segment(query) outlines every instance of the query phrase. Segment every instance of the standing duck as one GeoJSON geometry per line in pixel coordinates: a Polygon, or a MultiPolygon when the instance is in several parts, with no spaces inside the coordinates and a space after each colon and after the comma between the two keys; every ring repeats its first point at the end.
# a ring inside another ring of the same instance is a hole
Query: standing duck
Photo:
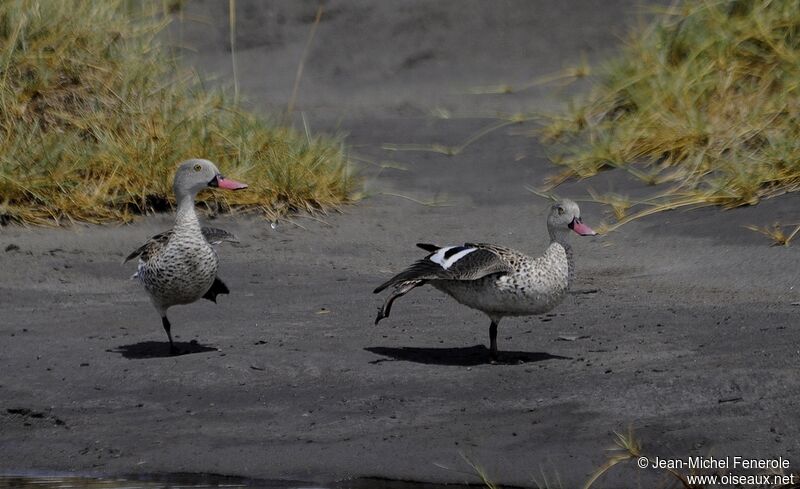
{"type": "Polygon", "coordinates": [[[202,298],[216,302],[217,295],[230,293],[228,287],[217,277],[218,261],[217,253],[211,245],[226,241],[237,241],[233,235],[221,229],[201,227],[194,206],[195,196],[206,187],[236,190],[247,188],[246,184],[224,178],[212,161],[200,159],[194,159],[181,162],[174,177],[173,189],[177,202],[177,216],[173,229],[156,235],[128,256],[125,262],[139,256],[138,271],[132,276],[140,281],[150,297],[152,303],[161,316],[163,327],[169,339],[171,354],[179,353],[173,342],[170,323],[167,317],[167,311],[170,306],[192,303],[202,298]]]}
{"type": "Polygon", "coordinates": [[[440,247],[432,244],[416,244],[430,253],[375,289],[375,294],[393,285],[395,289],[378,312],[375,324],[389,315],[393,301],[426,282],[449,295],[462,304],[485,313],[490,319],[490,360],[497,361],[497,327],[503,317],[535,315],[547,312],[561,302],[570,287],[574,273],[573,252],[567,240],[570,231],[585,236],[597,235],[592,229],[581,221],[579,206],[571,200],[565,199],[552,205],[546,222],[551,242],[541,257],[533,258],[515,250],[495,245],[469,243],[459,246],[440,247]]]}

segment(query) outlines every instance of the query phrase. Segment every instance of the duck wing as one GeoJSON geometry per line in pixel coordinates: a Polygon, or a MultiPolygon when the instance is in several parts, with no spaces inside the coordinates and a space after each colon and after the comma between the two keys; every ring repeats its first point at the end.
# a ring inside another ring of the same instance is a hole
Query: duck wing
{"type": "MultiPolygon", "coordinates": [[[[157,255],[167,244],[173,233],[172,229],[158,234],[152,237],[145,243],[125,258],[124,263],[137,257],[144,261],[148,261],[153,256],[157,255]]],[[[208,243],[212,245],[217,245],[225,241],[237,243],[239,242],[238,238],[233,234],[222,229],[210,227],[202,227],[201,232],[208,243]]]]}
{"type": "Polygon", "coordinates": [[[202,227],[201,230],[203,235],[208,242],[212,245],[216,245],[226,241],[235,243],[239,243],[238,239],[235,235],[224,230],[219,228],[207,227],[202,227]]]}
{"type": "MultiPolygon", "coordinates": [[[[476,280],[485,276],[497,273],[507,273],[514,270],[514,261],[509,259],[510,253],[516,253],[509,249],[487,244],[478,244],[468,243],[463,245],[437,248],[424,258],[419,260],[375,289],[373,293],[378,293],[390,286],[403,284],[410,281],[439,280],[476,280]]],[[[434,249],[434,245],[419,246],[430,251],[434,249]]]]}
{"type": "Polygon", "coordinates": [[[434,252],[438,251],[441,247],[437,245],[433,244],[425,243],[417,243],[416,246],[420,248],[429,252],[434,252]]]}
{"type": "Polygon", "coordinates": [[[125,258],[124,263],[137,257],[138,256],[143,261],[148,261],[152,256],[156,255],[165,247],[173,233],[172,230],[160,233],[152,237],[141,246],[125,258]]]}

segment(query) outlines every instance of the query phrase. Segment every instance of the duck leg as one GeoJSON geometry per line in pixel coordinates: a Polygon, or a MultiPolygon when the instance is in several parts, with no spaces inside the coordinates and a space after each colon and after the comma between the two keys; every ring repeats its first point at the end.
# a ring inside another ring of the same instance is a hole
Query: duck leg
{"type": "Polygon", "coordinates": [[[175,355],[179,353],[179,351],[174,345],[171,333],[171,325],[165,314],[162,317],[162,325],[168,337],[170,345],[170,354],[175,355]]]}
{"type": "Polygon", "coordinates": [[[496,362],[498,358],[497,347],[497,334],[498,322],[492,319],[489,331],[490,341],[490,359],[492,363],[496,362]]]}

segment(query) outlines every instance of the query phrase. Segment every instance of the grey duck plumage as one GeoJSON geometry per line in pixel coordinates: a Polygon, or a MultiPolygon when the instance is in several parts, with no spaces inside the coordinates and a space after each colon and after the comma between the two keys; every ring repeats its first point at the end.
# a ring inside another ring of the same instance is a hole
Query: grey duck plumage
{"type": "Polygon", "coordinates": [[[571,230],[580,235],[592,235],[597,234],[582,222],[579,207],[571,200],[565,199],[551,206],[547,221],[551,242],[542,256],[533,258],[510,248],[484,243],[467,243],[463,245],[442,247],[424,242],[416,245],[430,253],[376,288],[373,292],[378,293],[389,287],[395,288],[378,312],[375,324],[389,316],[394,301],[419,286],[429,284],[467,306],[482,311],[491,319],[490,332],[490,355],[493,362],[497,357],[496,337],[498,324],[503,317],[540,314],[549,311],[562,300],[570,286],[574,272],[572,249],[566,239],[571,230]]]}
{"type": "Polygon", "coordinates": [[[194,206],[194,199],[199,191],[208,186],[232,190],[245,189],[247,185],[223,177],[212,162],[205,160],[189,160],[180,164],[174,179],[173,188],[178,204],[175,226],[170,230],[154,236],[128,256],[125,261],[139,257],[137,272],[133,276],[142,284],[162,319],[162,325],[169,339],[171,353],[177,353],[171,334],[171,325],[167,317],[167,310],[174,305],[188,304],[203,298],[216,302],[217,295],[230,293],[228,287],[217,277],[218,257],[212,245],[227,241],[238,241],[234,235],[218,228],[201,227],[194,206]]]}

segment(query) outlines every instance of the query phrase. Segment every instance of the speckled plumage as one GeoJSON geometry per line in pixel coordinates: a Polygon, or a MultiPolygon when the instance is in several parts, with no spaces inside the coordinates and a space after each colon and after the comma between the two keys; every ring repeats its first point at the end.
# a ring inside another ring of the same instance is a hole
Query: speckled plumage
{"type": "Polygon", "coordinates": [[[152,245],[141,255],[138,266],[137,277],[148,293],[156,309],[165,313],[168,308],[175,305],[188,304],[199,300],[209,290],[215,279],[218,267],[218,258],[216,252],[203,235],[193,205],[187,209],[179,209],[176,224],[172,231],[166,234],[165,239],[151,241],[152,245]]]}
{"type": "Polygon", "coordinates": [[[428,244],[417,245],[431,253],[376,288],[377,293],[392,285],[396,289],[387,299],[377,316],[376,323],[390,314],[392,302],[414,288],[427,283],[451,296],[460,303],[485,313],[491,319],[490,336],[490,350],[492,358],[496,358],[496,328],[502,317],[534,315],[549,311],[561,302],[568,291],[574,275],[574,264],[571,246],[566,242],[570,229],[582,235],[594,235],[593,231],[581,222],[579,207],[572,201],[564,200],[552,206],[548,219],[548,230],[552,241],[541,256],[534,258],[513,249],[489,244],[467,243],[461,246],[440,247],[428,244]]]}
{"type": "Polygon", "coordinates": [[[561,301],[567,292],[571,281],[570,273],[573,268],[571,248],[564,244],[553,242],[548,247],[543,255],[537,258],[532,258],[515,250],[491,245],[478,245],[495,253],[500,260],[508,264],[508,271],[486,275],[476,280],[429,280],[432,286],[446,293],[462,304],[481,311],[497,322],[504,316],[520,316],[540,314],[549,311],[561,301]]]}
{"type": "Polygon", "coordinates": [[[199,190],[207,186],[233,189],[246,188],[244,184],[224,179],[214,164],[206,160],[190,160],[180,165],[173,186],[178,203],[176,221],[173,229],[154,236],[127,257],[126,261],[139,257],[137,272],[133,276],[143,285],[156,309],[162,317],[162,324],[170,341],[170,351],[176,352],[166,314],[169,307],[176,305],[189,304],[203,298],[216,302],[216,295],[229,293],[227,286],[216,276],[218,268],[218,256],[212,245],[224,241],[237,241],[235,236],[221,229],[201,227],[194,206],[194,199],[199,190]]]}

